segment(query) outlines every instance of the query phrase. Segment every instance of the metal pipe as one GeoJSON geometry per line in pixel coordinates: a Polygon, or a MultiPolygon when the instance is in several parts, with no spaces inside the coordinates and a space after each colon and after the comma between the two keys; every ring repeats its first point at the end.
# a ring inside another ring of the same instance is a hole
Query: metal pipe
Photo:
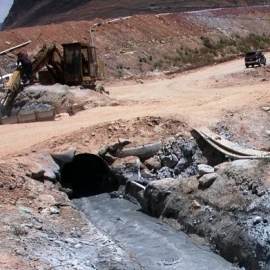
{"type": "Polygon", "coordinates": [[[32,40],[28,41],[19,45],[12,47],[6,50],[0,52],[0,55],[2,55],[12,51],[13,50],[18,49],[16,48],[20,48],[27,45],[31,42],[31,41],[32,40]]]}
{"type": "Polygon", "coordinates": [[[101,22],[97,22],[99,23],[96,23],[91,27],[89,31],[90,33],[91,42],[91,46],[95,47],[94,46],[94,42],[92,34],[92,30],[94,27],[98,27],[103,24],[101,22]]]}

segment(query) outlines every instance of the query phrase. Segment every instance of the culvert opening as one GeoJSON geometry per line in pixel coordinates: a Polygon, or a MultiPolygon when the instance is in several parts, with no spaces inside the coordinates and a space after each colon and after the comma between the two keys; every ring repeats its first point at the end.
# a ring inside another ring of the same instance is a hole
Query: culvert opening
{"type": "Polygon", "coordinates": [[[117,180],[113,175],[110,169],[105,161],[100,157],[93,154],[86,153],[82,154],[79,154],[74,157],[73,161],[64,165],[61,172],[61,183],[63,188],[69,188],[73,191],[69,193],[69,198],[75,198],[86,197],[103,193],[111,192],[119,189],[119,184],[117,180]]]}

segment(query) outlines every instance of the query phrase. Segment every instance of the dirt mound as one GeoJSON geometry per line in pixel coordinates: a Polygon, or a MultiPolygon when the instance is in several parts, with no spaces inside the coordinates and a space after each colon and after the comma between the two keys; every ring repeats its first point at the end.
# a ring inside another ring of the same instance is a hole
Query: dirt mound
{"type": "Polygon", "coordinates": [[[84,89],[81,87],[71,87],[64,85],[57,84],[49,86],[39,85],[41,84],[37,84],[27,87],[17,96],[15,100],[14,105],[12,112],[13,115],[19,114],[23,114],[32,112],[37,111],[42,111],[49,110],[53,108],[65,108],[74,105],[81,104],[85,105],[85,109],[88,109],[96,107],[111,106],[117,106],[118,102],[113,99],[108,96],[110,95],[101,94],[93,90],[88,89],[84,89]]]}

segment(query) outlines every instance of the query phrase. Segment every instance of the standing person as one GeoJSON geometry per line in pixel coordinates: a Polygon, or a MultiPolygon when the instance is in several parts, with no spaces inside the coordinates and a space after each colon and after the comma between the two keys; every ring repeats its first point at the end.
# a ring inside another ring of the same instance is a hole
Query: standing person
{"type": "Polygon", "coordinates": [[[33,82],[32,65],[32,63],[28,56],[29,55],[27,55],[23,53],[19,52],[17,55],[17,64],[22,66],[23,70],[23,72],[31,84],[33,82]]]}

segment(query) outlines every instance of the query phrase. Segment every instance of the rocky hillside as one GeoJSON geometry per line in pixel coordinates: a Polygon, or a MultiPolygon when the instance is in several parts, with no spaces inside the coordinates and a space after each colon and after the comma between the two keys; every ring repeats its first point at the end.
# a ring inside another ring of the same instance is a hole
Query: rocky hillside
{"type": "MultiPolygon", "coordinates": [[[[103,59],[105,63],[107,80],[124,79],[141,79],[184,71],[193,68],[238,57],[242,57],[245,52],[252,49],[269,50],[270,36],[269,6],[260,6],[256,7],[228,8],[191,12],[176,12],[157,14],[139,14],[126,17],[110,18],[102,18],[88,19],[82,16],[75,16],[78,7],[66,12],[72,18],[80,18],[80,21],[67,21],[60,23],[52,23],[48,25],[38,25],[11,29],[0,32],[0,51],[7,49],[30,40],[30,44],[20,50],[26,51],[32,57],[44,43],[55,43],[61,51],[61,44],[78,41],[91,42],[90,29],[95,22],[101,22],[101,26],[93,29],[92,33],[93,41],[98,50],[98,57],[103,59]]],[[[46,10],[43,5],[44,17],[38,13],[38,7],[46,2],[49,11],[50,1],[38,1],[27,14],[28,19],[32,11],[36,19],[46,23],[61,19],[60,14],[56,12],[46,17],[46,10]]],[[[0,66],[6,68],[9,62],[14,61],[18,49],[9,54],[0,57],[0,66]]],[[[16,0],[12,8],[11,15],[17,6],[22,1],[16,0]]],[[[92,1],[80,6],[80,10],[85,7],[96,2],[92,1]]],[[[23,2],[25,6],[30,5],[30,0],[23,2]]],[[[56,11],[61,0],[54,5],[56,11]]],[[[38,21],[30,20],[34,24],[38,24],[38,21]]],[[[21,22],[24,20],[18,20],[17,23],[21,22]]],[[[143,3],[141,0],[136,3],[143,3]]],[[[66,21],[67,16],[63,15],[66,21]]]]}
{"type": "Polygon", "coordinates": [[[53,23],[60,23],[66,21],[71,21],[92,20],[96,18],[106,19],[133,15],[138,14],[179,11],[197,9],[203,7],[243,6],[248,5],[255,5],[264,3],[264,1],[252,0],[233,0],[223,1],[211,0],[203,1],[199,0],[179,1],[171,0],[167,1],[157,0],[140,0],[136,1],[126,0],[123,1],[109,0],[104,1],[92,0],[71,1],[61,0],[56,1],[52,0],[42,0],[38,1],[34,0],[14,0],[14,3],[7,18],[4,23],[4,29],[12,29],[22,27],[48,24],[53,23]]]}

